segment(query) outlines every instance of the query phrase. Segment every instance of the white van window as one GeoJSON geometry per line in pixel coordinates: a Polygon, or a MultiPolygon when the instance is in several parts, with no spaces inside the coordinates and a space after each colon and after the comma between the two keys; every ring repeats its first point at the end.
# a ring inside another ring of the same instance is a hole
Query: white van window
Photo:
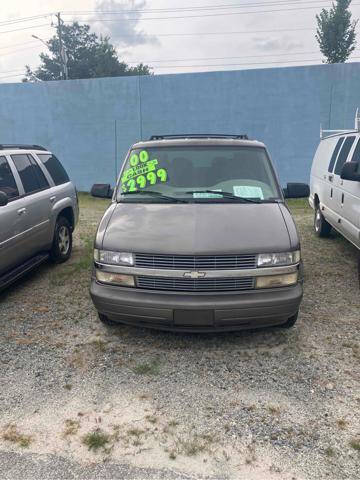
{"type": "Polygon", "coordinates": [[[360,139],[359,139],[354,151],[351,162],[355,162],[359,163],[360,161],[360,139]]]}
{"type": "Polygon", "coordinates": [[[328,172],[332,174],[333,170],[338,153],[341,147],[345,137],[341,137],[338,141],[336,145],[332,155],[330,161],[328,169],[328,172]]]}
{"type": "Polygon", "coordinates": [[[355,140],[355,136],[350,136],[345,139],[343,146],[341,150],[336,164],[334,173],[337,175],[340,175],[343,166],[346,161],[351,148],[355,140]]]}

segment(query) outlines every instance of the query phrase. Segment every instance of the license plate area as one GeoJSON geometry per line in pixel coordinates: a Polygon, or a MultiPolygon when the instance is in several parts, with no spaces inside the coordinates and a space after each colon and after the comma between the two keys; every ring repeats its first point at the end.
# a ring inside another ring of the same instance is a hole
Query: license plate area
{"type": "Polygon", "coordinates": [[[214,326],[214,310],[174,310],[174,325],[189,326],[214,326]]]}

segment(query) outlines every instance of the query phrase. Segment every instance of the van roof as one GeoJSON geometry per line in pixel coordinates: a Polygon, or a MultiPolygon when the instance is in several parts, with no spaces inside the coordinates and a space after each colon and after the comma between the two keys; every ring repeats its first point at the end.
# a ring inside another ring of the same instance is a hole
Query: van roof
{"type": "Polygon", "coordinates": [[[177,138],[168,136],[170,137],[157,137],[154,140],[140,141],[134,144],[131,148],[142,148],[176,146],[235,146],[258,147],[265,148],[265,145],[261,142],[254,140],[250,140],[242,138],[218,136],[220,137],[184,137],[177,138]]]}

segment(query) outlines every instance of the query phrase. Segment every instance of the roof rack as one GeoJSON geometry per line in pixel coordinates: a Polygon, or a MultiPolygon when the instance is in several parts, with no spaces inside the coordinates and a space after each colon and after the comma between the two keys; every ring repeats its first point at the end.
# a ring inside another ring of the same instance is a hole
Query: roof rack
{"type": "Polygon", "coordinates": [[[320,140],[327,138],[323,135],[327,133],[337,135],[335,134],[355,133],[360,131],[360,115],[359,108],[356,109],[355,118],[355,122],[354,129],[340,130],[324,130],[322,129],[322,125],[320,123],[320,140]]]}
{"type": "Polygon", "coordinates": [[[225,139],[233,139],[248,140],[248,136],[245,134],[230,135],[226,134],[175,134],[173,135],[152,135],[149,140],[151,141],[155,140],[170,139],[187,139],[185,138],[194,139],[198,138],[225,139]]]}
{"type": "Polygon", "coordinates": [[[39,150],[46,151],[48,150],[44,147],[39,145],[35,145],[17,144],[0,144],[0,150],[11,149],[15,149],[34,150],[39,150]]]}

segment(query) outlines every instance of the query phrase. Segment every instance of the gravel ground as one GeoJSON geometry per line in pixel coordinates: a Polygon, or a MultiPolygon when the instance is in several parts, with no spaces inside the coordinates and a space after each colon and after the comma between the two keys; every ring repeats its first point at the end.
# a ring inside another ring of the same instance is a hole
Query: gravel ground
{"type": "Polygon", "coordinates": [[[196,478],[261,480],[360,479],[359,288],[355,248],[337,235],[321,241],[312,234],[312,212],[302,200],[291,204],[301,235],[305,268],[305,294],[298,323],[289,332],[276,328],[266,330],[225,334],[190,335],[165,333],[122,326],[107,329],[98,320],[88,294],[91,245],[93,233],[107,203],[82,196],[81,221],[76,232],[74,254],[70,262],[60,266],[45,265],[0,296],[0,479],[143,479],[192,479],[196,478]]]}

